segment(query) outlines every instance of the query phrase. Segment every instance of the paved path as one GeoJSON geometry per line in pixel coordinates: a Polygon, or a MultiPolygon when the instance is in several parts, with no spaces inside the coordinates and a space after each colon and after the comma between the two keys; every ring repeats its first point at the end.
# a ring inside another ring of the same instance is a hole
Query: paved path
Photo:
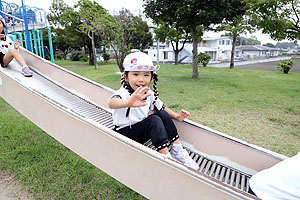
{"type": "MultiPolygon", "coordinates": [[[[271,71],[280,71],[276,69],[276,66],[279,60],[291,59],[290,58],[292,57],[277,57],[279,58],[274,58],[261,60],[253,61],[247,61],[235,62],[235,68],[246,69],[260,70],[271,71]]],[[[294,59],[294,65],[290,72],[296,73],[300,73],[300,59],[294,59]]],[[[208,66],[217,67],[229,67],[230,63],[222,63],[218,64],[211,64],[208,66]]]]}

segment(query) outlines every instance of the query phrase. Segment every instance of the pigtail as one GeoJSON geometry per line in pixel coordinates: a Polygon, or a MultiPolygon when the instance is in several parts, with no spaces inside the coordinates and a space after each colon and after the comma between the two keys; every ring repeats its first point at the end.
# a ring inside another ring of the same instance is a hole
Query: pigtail
{"type": "MultiPolygon", "coordinates": [[[[121,79],[121,83],[123,87],[124,88],[128,91],[130,95],[134,92],[130,85],[125,80],[125,75],[128,76],[128,72],[124,72],[123,74],[122,72],[121,79]]],[[[128,107],[126,111],[126,117],[129,117],[130,109],[130,107],[128,107]]]]}
{"type": "Polygon", "coordinates": [[[129,84],[129,82],[128,84],[125,80],[125,75],[128,76],[128,72],[124,72],[121,76],[121,83],[123,87],[124,88],[128,91],[130,95],[131,95],[134,91],[129,84]]]}
{"type": "Polygon", "coordinates": [[[153,72],[153,87],[154,91],[152,92],[154,92],[154,96],[155,98],[153,102],[154,107],[157,100],[159,95],[157,85],[158,77],[157,73],[153,72]]]}

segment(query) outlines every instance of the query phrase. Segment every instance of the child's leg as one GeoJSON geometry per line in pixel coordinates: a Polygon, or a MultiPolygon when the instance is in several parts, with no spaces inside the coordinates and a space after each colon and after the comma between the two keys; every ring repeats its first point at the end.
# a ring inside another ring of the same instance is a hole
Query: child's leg
{"type": "Polygon", "coordinates": [[[4,55],[3,59],[3,63],[5,67],[14,59],[12,58],[15,58],[19,64],[23,67],[27,66],[26,65],[25,61],[24,60],[20,54],[16,49],[14,49],[10,50],[7,54],[4,55]]]}
{"type": "Polygon", "coordinates": [[[162,121],[167,133],[169,141],[172,143],[174,142],[178,144],[180,143],[179,137],[176,126],[175,125],[171,117],[165,110],[161,110],[153,114],[153,115],[157,115],[162,121]]]}
{"type": "Polygon", "coordinates": [[[183,164],[196,170],[200,169],[199,168],[199,165],[191,158],[186,150],[185,150],[180,142],[176,127],[171,117],[166,111],[162,110],[163,111],[159,111],[154,114],[155,115],[159,116],[163,123],[165,128],[168,135],[168,138],[173,145],[172,150],[171,148],[170,154],[172,157],[173,158],[183,164]]]}
{"type": "Polygon", "coordinates": [[[167,146],[168,141],[168,137],[166,131],[166,130],[162,121],[159,116],[153,115],[151,115],[142,121],[135,124],[130,127],[126,127],[122,129],[121,128],[118,132],[125,136],[130,138],[142,144],[151,139],[153,144],[157,149],[160,153],[167,154],[169,153],[167,146]]]}

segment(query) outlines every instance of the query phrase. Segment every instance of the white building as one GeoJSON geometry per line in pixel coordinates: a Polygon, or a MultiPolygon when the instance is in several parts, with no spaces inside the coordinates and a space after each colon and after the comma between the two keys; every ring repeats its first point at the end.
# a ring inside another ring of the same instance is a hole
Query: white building
{"type": "Polygon", "coordinates": [[[256,45],[245,45],[241,46],[237,46],[235,50],[235,53],[236,57],[243,57],[247,60],[262,59],[262,58],[277,57],[279,54],[279,49],[275,48],[271,48],[266,46],[256,45]]]}
{"type": "MultiPolygon", "coordinates": [[[[224,61],[230,61],[232,48],[232,39],[229,37],[205,37],[198,45],[198,53],[203,52],[211,55],[212,59],[211,59],[210,63],[224,61]]],[[[242,58],[245,60],[264,58],[275,57],[279,55],[279,49],[258,45],[245,45],[243,46],[237,46],[235,50],[235,54],[236,60],[242,58]]],[[[169,44],[159,44],[159,62],[163,62],[168,63],[166,62],[174,63],[175,59],[175,54],[171,45],[169,44]]],[[[179,54],[178,59],[178,63],[192,63],[192,55],[193,45],[191,42],[187,42],[183,50],[179,54]]],[[[153,61],[157,61],[157,46],[153,46],[148,50],[148,54],[153,61]]],[[[157,45],[156,40],[155,43],[157,45]]]]}
{"type": "MultiPolygon", "coordinates": [[[[198,44],[198,53],[202,52],[205,53],[210,54],[212,57],[211,62],[221,60],[229,60],[232,46],[232,40],[228,37],[222,37],[212,38],[206,37],[208,38],[203,38],[203,40],[199,43],[198,44]]],[[[159,46],[159,61],[162,62],[174,62],[175,58],[175,54],[171,45],[172,44],[162,44],[160,45],[159,46]]],[[[178,60],[179,63],[192,63],[192,54],[193,46],[192,42],[186,42],[185,45],[184,49],[179,53],[178,60]]],[[[154,62],[157,60],[157,48],[156,46],[152,46],[148,51],[148,54],[154,62]]],[[[155,44],[157,44],[156,42],[155,40],[155,44]]],[[[182,45],[182,43],[179,44],[182,45]]]]}

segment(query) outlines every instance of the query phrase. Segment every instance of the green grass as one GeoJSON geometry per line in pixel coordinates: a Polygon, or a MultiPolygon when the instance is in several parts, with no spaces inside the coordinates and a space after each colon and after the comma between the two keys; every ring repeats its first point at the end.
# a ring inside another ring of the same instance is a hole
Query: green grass
{"type": "MultiPolygon", "coordinates": [[[[191,79],[192,67],[188,66],[162,65],[158,73],[159,77],[158,85],[160,97],[166,105],[176,111],[183,109],[190,111],[192,115],[191,119],[212,128],[238,138],[288,156],[294,155],[300,151],[300,74],[293,73],[285,74],[278,72],[272,72],[251,70],[214,68],[199,68],[199,80],[191,79]]],[[[10,173],[33,193],[37,199],[142,199],[142,197],[82,159],[57,142],[21,115],[0,98],[0,170],[4,170],[10,173]]],[[[81,62],[75,62],[79,67],[68,69],[83,76],[117,90],[120,86],[120,75],[116,74],[118,70],[116,64],[100,64],[98,69],[81,62]]],[[[56,61],[62,66],[74,65],[74,62],[56,61]]]]}

